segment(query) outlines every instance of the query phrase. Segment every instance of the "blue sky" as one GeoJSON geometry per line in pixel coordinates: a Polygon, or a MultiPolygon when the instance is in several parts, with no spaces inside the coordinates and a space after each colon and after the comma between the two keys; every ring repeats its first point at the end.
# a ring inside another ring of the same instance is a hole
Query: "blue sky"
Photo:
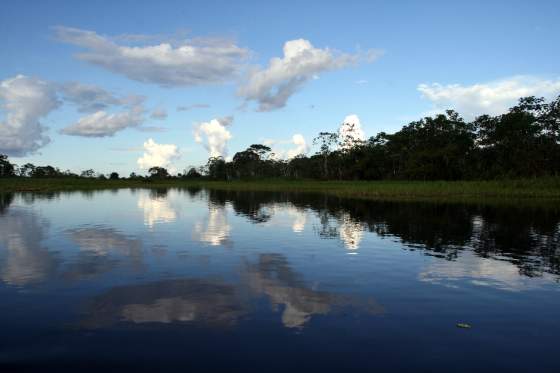
{"type": "Polygon", "coordinates": [[[189,165],[203,165],[210,154],[229,157],[253,143],[267,142],[283,158],[301,152],[312,153],[311,140],[320,131],[336,131],[348,115],[361,126],[360,136],[369,137],[381,131],[392,132],[408,122],[447,108],[455,108],[468,119],[484,112],[497,114],[507,109],[521,95],[532,94],[551,98],[560,94],[560,48],[556,38],[560,35],[560,3],[556,1],[461,1],[289,1],[275,2],[253,1],[117,1],[3,1],[0,13],[0,39],[2,54],[0,61],[0,152],[8,153],[16,163],[50,164],[75,171],[91,168],[101,172],[144,173],[149,165],[160,165],[180,171],[189,165]],[[112,96],[103,102],[85,91],[94,87],[112,96]],[[194,56],[181,59],[180,48],[194,46],[194,56]],[[169,54],[160,54],[157,46],[169,45],[169,54]],[[287,47],[293,57],[283,56],[284,44],[293,40],[287,47]],[[94,38],[106,44],[100,48],[89,42],[94,38]],[[199,105],[180,112],[177,107],[199,105]],[[31,101],[22,92],[35,93],[31,101]],[[84,96],[71,96],[80,88],[84,96]],[[278,66],[270,63],[271,58],[278,58],[278,66]],[[161,119],[152,118],[155,109],[161,119]],[[76,91],[67,89],[72,82],[76,91]]]}

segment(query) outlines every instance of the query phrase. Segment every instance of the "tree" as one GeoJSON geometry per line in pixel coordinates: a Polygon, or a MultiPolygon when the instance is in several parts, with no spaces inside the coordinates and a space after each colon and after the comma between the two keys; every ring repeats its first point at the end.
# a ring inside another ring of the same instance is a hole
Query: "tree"
{"type": "Polygon", "coordinates": [[[80,177],[87,178],[91,178],[95,177],[95,171],[93,169],[89,169],[81,172],[80,177]]]}
{"type": "Polygon", "coordinates": [[[15,176],[15,165],[9,162],[8,157],[7,155],[0,154],[0,177],[10,177],[15,176]]]}
{"type": "Polygon", "coordinates": [[[205,167],[205,171],[209,178],[219,180],[227,180],[227,174],[226,163],[223,157],[212,157],[209,158],[205,167]]]}
{"type": "Polygon", "coordinates": [[[35,167],[32,177],[37,178],[41,178],[58,177],[62,175],[59,169],[49,165],[45,166],[39,166],[35,167]]]}
{"type": "Polygon", "coordinates": [[[110,180],[118,180],[119,178],[119,174],[116,172],[112,172],[109,177],[110,180]]]}
{"type": "Polygon", "coordinates": [[[22,165],[19,170],[19,175],[25,177],[32,177],[35,172],[35,165],[34,165],[30,163],[25,163],[27,164],[22,165]]]}
{"type": "Polygon", "coordinates": [[[200,178],[202,175],[195,169],[197,168],[191,167],[187,173],[185,175],[186,178],[200,178]]]}
{"type": "Polygon", "coordinates": [[[338,144],[338,134],[329,132],[320,132],[318,136],[313,140],[313,145],[319,144],[320,148],[318,154],[320,154],[323,160],[323,178],[327,179],[329,177],[328,160],[332,152],[338,144]]]}
{"type": "Polygon", "coordinates": [[[154,166],[156,167],[151,167],[148,171],[150,175],[151,178],[156,179],[162,179],[169,178],[170,176],[167,169],[160,167],[154,166]]]}

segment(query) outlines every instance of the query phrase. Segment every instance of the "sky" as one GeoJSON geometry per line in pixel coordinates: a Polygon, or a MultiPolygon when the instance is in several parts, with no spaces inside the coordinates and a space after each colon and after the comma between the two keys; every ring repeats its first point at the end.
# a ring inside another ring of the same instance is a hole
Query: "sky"
{"type": "Polygon", "coordinates": [[[547,1],[209,1],[44,1],[4,0],[0,6],[0,151],[18,164],[52,165],[77,172],[91,168],[99,172],[146,173],[150,167],[161,166],[176,172],[206,163],[209,156],[221,156],[228,159],[254,142],[269,145],[279,159],[314,153],[313,139],[320,131],[347,133],[349,127],[363,140],[382,131],[391,133],[412,121],[451,108],[469,120],[483,113],[502,114],[522,96],[535,95],[550,99],[560,95],[560,1],[547,1]]]}

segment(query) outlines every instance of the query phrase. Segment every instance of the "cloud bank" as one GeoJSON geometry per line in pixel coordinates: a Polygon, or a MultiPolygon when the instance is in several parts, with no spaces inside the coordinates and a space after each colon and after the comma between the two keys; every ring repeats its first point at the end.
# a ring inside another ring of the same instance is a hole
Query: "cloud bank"
{"type": "Polygon", "coordinates": [[[426,84],[420,84],[417,89],[427,99],[433,103],[435,111],[442,111],[448,109],[454,109],[466,118],[471,119],[482,114],[498,115],[506,112],[510,107],[514,106],[519,98],[532,95],[544,97],[550,99],[560,94],[560,79],[550,80],[527,76],[516,76],[492,82],[469,85],[454,84],[444,85],[438,83],[426,84]]]}
{"type": "Polygon", "coordinates": [[[229,81],[237,74],[249,52],[229,40],[213,38],[204,38],[185,40],[178,43],[164,42],[158,44],[138,46],[121,45],[114,40],[91,31],[74,28],[59,26],[54,28],[56,38],[65,43],[75,45],[87,51],[76,54],[77,58],[115,73],[120,74],[137,81],[157,84],[164,87],[183,86],[194,86],[229,81]]]}
{"type": "MultiPolygon", "coordinates": [[[[258,105],[258,111],[270,111],[284,107],[291,96],[296,92],[307,82],[322,72],[339,69],[358,62],[363,55],[357,54],[348,54],[338,53],[327,48],[323,49],[315,48],[308,40],[302,39],[287,41],[283,46],[283,58],[272,58],[267,68],[261,69],[256,69],[249,74],[247,82],[239,89],[238,94],[247,101],[255,101],[258,105]]],[[[368,52],[367,57],[370,61],[374,60],[379,54],[375,52],[368,52]]]]}
{"type": "Polygon", "coordinates": [[[57,97],[56,91],[49,83],[39,79],[20,75],[13,77],[0,82],[0,107],[5,113],[4,117],[0,122],[0,153],[16,156],[24,156],[34,152],[51,141],[45,133],[46,127],[39,121],[61,105],[57,97]]]}
{"type": "Polygon", "coordinates": [[[99,111],[81,118],[76,123],[61,130],[60,133],[73,136],[92,137],[108,137],[113,136],[117,132],[130,127],[136,127],[142,124],[144,120],[144,111],[143,107],[139,105],[118,113],[109,113],[105,111],[99,111]]]}

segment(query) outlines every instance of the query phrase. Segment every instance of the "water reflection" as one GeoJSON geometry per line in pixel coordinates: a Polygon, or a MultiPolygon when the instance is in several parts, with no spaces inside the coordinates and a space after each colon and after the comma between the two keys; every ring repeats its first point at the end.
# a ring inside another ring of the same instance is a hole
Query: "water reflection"
{"type": "Polygon", "coordinates": [[[42,282],[55,272],[57,265],[57,261],[54,254],[41,245],[49,228],[48,222],[29,210],[21,208],[13,208],[3,214],[0,224],[0,253],[2,260],[0,274],[2,281],[11,285],[20,286],[42,282]]]}
{"type": "Polygon", "coordinates": [[[348,250],[355,252],[360,246],[366,232],[372,232],[378,236],[398,240],[410,250],[422,250],[428,255],[454,261],[464,249],[472,250],[481,257],[494,257],[507,260],[518,267],[521,273],[528,276],[539,276],[545,273],[560,274],[560,207],[518,207],[510,205],[498,207],[442,203],[388,202],[355,200],[317,194],[274,192],[241,192],[212,190],[207,193],[212,205],[223,206],[229,201],[237,214],[256,224],[269,223],[274,220],[274,209],[280,209],[294,216],[293,232],[303,230],[309,211],[315,215],[317,223],[314,228],[320,238],[340,240],[348,250]]]}
{"type": "Polygon", "coordinates": [[[84,321],[84,326],[92,328],[106,327],[121,321],[137,323],[153,323],[194,322],[217,326],[231,326],[246,312],[245,303],[239,301],[239,296],[233,286],[222,282],[193,279],[179,279],[162,281],[146,284],[117,287],[94,299],[90,312],[91,318],[84,321]]]}
{"type": "Polygon", "coordinates": [[[225,206],[221,205],[217,205],[210,203],[208,207],[208,215],[199,221],[196,222],[193,229],[193,239],[206,243],[212,246],[225,245],[229,243],[228,238],[230,233],[231,227],[228,223],[227,216],[227,212],[225,206]]]}
{"type": "Polygon", "coordinates": [[[156,223],[167,223],[175,221],[177,217],[177,212],[171,205],[167,197],[167,189],[152,189],[148,191],[141,191],[138,198],[138,207],[144,212],[144,221],[146,226],[153,228],[156,223]]]}
{"type": "Polygon", "coordinates": [[[90,251],[98,255],[107,255],[110,253],[118,253],[122,255],[133,257],[137,257],[141,255],[141,249],[142,245],[141,241],[135,238],[124,235],[115,229],[107,226],[84,226],[67,230],[66,233],[73,242],[78,246],[80,250],[90,251]]]}
{"type": "Polygon", "coordinates": [[[281,323],[288,328],[302,328],[315,315],[326,315],[347,308],[363,314],[381,314],[385,310],[371,298],[342,295],[314,289],[307,286],[302,276],[293,271],[285,257],[279,254],[261,254],[256,264],[246,260],[241,269],[241,281],[231,282],[190,278],[159,281],[152,283],[113,288],[106,293],[95,298],[88,313],[93,316],[83,323],[90,328],[106,327],[119,322],[146,323],[161,323],[184,322],[216,326],[232,326],[255,310],[249,306],[256,299],[266,295],[274,313],[280,313],[281,323]]]}
{"type": "Polygon", "coordinates": [[[267,296],[274,310],[277,310],[279,306],[283,306],[281,319],[284,326],[288,328],[301,328],[308,322],[313,315],[324,315],[328,314],[338,307],[346,307],[351,306],[363,313],[378,314],[383,312],[383,308],[372,299],[363,299],[335,294],[306,287],[301,275],[294,272],[284,256],[277,254],[262,254],[257,263],[247,265],[246,272],[249,288],[257,294],[263,294],[267,296]]]}

